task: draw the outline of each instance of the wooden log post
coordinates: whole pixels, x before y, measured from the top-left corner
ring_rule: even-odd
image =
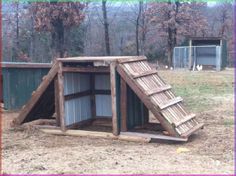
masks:
[[[55,106],[56,120],[56,125],[59,126],[60,126],[60,116],[59,113],[60,115],[59,110],[59,101],[58,97],[59,93],[58,88],[58,79],[57,75],[54,79],[54,92],[55,102]]]
[[[120,95],[120,101],[121,117],[121,131],[123,132],[127,131],[127,87],[126,82],[122,79],[124,78],[121,78],[120,91],[121,92]]]
[[[58,101],[59,105],[59,114],[61,129],[62,131],[66,131],[65,120],[65,114],[64,110],[65,112],[64,101],[64,79],[62,71],[62,62],[59,62],[58,77],[57,75],[58,83],[58,97],[59,103]]]
[[[110,67],[110,74],[111,90],[111,94],[112,110],[112,124],[113,134],[117,136],[119,134],[118,127],[117,111],[117,107],[116,100],[117,102],[116,91],[116,64],[115,62],[111,62]]]

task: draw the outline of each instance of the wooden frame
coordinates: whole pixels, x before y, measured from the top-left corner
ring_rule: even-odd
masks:
[[[112,125],[112,135],[116,136],[120,136],[120,131],[124,134],[144,137],[147,138],[187,141],[187,137],[204,125],[195,121],[195,114],[184,115],[172,109],[167,109],[172,107],[181,108],[185,112],[184,108],[182,108],[182,98],[171,94],[166,98],[157,94],[159,93],[166,94],[170,93],[171,86],[166,84],[158,77],[154,80],[149,80],[154,84],[157,79],[159,84],[144,87],[149,84],[148,80],[158,73],[156,70],[151,70],[147,64],[147,57],[123,57],[109,57],[104,60],[105,65],[109,64],[109,67],[91,65],[97,62],[101,62],[103,57],[90,57],[62,59],[56,60],[53,65],[47,76],[44,77],[42,82],[38,88],[33,94],[32,97],[20,114],[16,121],[18,124],[22,123],[27,114],[28,115],[42,95],[47,99],[47,95],[42,93],[48,89],[46,93],[52,93],[52,86],[54,86],[54,92],[56,120],[56,126],[61,128],[62,133],[66,132],[69,128],[74,128],[91,123],[97,118],[96,111],[96,104],[95,95],[99,94],[106,95],[111,95]],[[148,124],[148,119],[149,109],[157,118],[162,126],[172,137],[154,136],[150,134],[145,134],[145,135],[128,132],[127,121],[128,121],[127,100],[127,89],[129,90],[130,87],[136,95],[135,102],[141,100],[143,104],[141,104],[141,111],[143,118],[138,126],[141,128]],[[83,121],[79,120],[78,124],[74,119],[74,124],[66,126],[65,111],[65,101],[82,97],[84,96],[90,96],[92,118]],[[68,95],[64,95],[64,72],[74,72],[78,73],[89,74],[90,89],[86,91],[72,93]],[[95,90],[95,74],[103,74],[110,73],[110,90]],[[185,122],[194,122],[191,128],[186,127],[183,132],[182,126],[188,124]],[[85,62],[76,67],[71,63]],[[52,106],[48,111],[47,117],[54,110]],[[133,64],[135,62],[140,62],[141,66]],[[163,109],[165,109],[171,116],[165,114]],[[66,63],[72,66],[63,66],[64,61]],[[143,66],[140,73],[139,74],[138,68]],[[132,65],[135,71],[132,72]],[[140,80],[142,84],[138,84]],[[137,114],[135,110],[135,118]],[[53,104],[47,101],[50,105]],[[154,98],[159,100],[152,99]]]
[[[116,101],[117,103],[116,90],[116,63],[114,62],[113,61],[110,65],[110,74],[111,88],[111,92],[112,108],[112,123],[113,133],[114,135],[118,135],[119,133],[118,127],[117,110],[117,105]]]
[[[87,73],[109,73],[110,69],[109,71],[109,67],[91,67],[87,68],[81,67],[63,67],[63,72],[72,72]]]
[[[64,78],[62,72],[62,62],[59,62],[58,77],[57,75],[58,83],[58,92],[59,108],[59,113],[60,123],[61,129],[62,131],[66,131],[65,120],[65,114],[64,110],[65,106],[64,99]]]
[[[126,83],[122,77],[120,80],[121,81],[120,86],[120,101],[121,117],[121,131],[123,132],[127,131],[127,87]]]

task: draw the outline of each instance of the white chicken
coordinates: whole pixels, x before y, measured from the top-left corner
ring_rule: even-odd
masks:
[[[203,67],[202,65],[197,65],[196,67],[198,71],[202,71]]]

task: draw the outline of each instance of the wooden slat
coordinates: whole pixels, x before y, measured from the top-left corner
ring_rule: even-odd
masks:
[[[61,130],[64,131],[66,130],[65,121],[65,114],[64,99],[64,84],[63,82],[64,80],[62,72],[62,62],[59,62],[58,76],[57,80],[58,78],[58,92],[59,108],[59,114],[60,120]]]
[[[89,95],[94,96],[97,94],[102,95],[110,95],[111,93],[111,91],[109,90],[93,90],[95,91],[91,90],[85,90],[87,91],[73,93],[71,94],[65,95],[65,100],[69,100],[82,97],[87,96],[91,96]],[[95,98],[94,99],[95,101]]]
[[[147,58],[144,56],[138,56],[140,57],[136,56],[138,57],[134,57],[126,59],[120,59],[117,61],[121,64],[135,62],[143,61],[147,61]]]
[[[82,97],[87,96],[89,96],[91,94],[91,90],[88,90],[86,91],[74,93],[67,95],[66,94],[64,99],[66,100],[69,100]]]
[[[168,107],[178,103],[184,100],[180,97],[176,97],[176,98],[170,100],[159,105],[160,109],[162,110]]]
[[[47,88],[56,75],[59,67],[58,62],[55,62],[44,81],[41,82],[41,83],[35,92],[27,103],[23,107],[19,114],[19,116],[13,120],[12,124],[15,125],[19,125],[23,122],[26,117],[30,112],[36,103],[39,99],[40,97]]]
[[[195,114],[191,114],[187,116],[176,123],[172,124],[176,127],[177,127],[190,120],[191,120],[197,116]]]
[[[204,124],[202,123],[200,123],[198,124],[192,128],[188,131],[180,135],[183,137],[188,137],[195,132],[200,129],[203,128]]]
[[[119,133],[118,127],[117,110],[117,103],[116,105],[117,100],[116,95],[117,97],[116,92],[116,72],[115,67],[116,69],[116,64],[117,63],[113,62],[110,65],[110,78],[111,88],[111,92],[112,108],[112,127],[113,133],[114,135],[118,135]]]
[[[135,79],[147,76],[152,75],[157,73],[157,70],[148,70],[150,71],[146,71],[140,74],[134,75],[133,78]]]
[[[71,72],[86,73],[108,73],[110,72],[109,67],[63,67],[63,72]]]
[[[171,86],[170,85],[167,85],[160,87],[150,90],[147,91],[147,95],[150,96],[155,95],[153,94],[157,94],[161,92],[166,91],[171,89]]]
[[[105,95],[111,95],[111,90],[94,90],[95,95],[96,94]]]
[[[150,142],[150,138],[140,137],[136,136],[124,135],[125,134],[117,136],[116,136],[111,133],[107,132],[90,131],[80,130],[68,130],[65,132],[59,131],[61,130],[53,129],[39,129],[42,131],[49,134],[62,135],[78,136],[83,137],[100,138],[121,140],[137,142],[146,142],[146,143]]]
[[[63,63],[70,62],[93,62],[97,61],[114,62],[118,60],[129,60],[137,58],[143,57],[145,56],[98,56],[100,57],[96,56],[84,56],[82,57],[74,57],[62,58],[58,58],[57,61],[62,61]]]
[[[124,70],[121,65],[118,65],[117,68],[117,70],[120,75],[126,82],[130,87],[137,95],[149,110],[153,113],[156,118],[158,118],[159,122],[162,124],[163,128],[167,130],[168,131],[170,135],[174,136],[179,137],[179,135],[178,133],[168,121],[163,116],[160,112],[160,109],[151,102],[150,97],[147,96],[143,90],[139,87],[135,81],[135,80],[128,76],[127,77],[127,73]]]
[[[121,117],[121,131],[127,131],[127,86],[125,81],[121,78],[120,81],[121,79],[120,92],[121,90],[120,97],[120,101]]]

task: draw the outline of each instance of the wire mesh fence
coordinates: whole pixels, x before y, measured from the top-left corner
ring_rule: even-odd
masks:
[[[192,47],[188,46],[176,47],[174,48],[173,59],[173,65],[174,69],[182,68],[187,69],[195,69],[197,65],[201,65],[207,67],[205,66],[210,66],[218,71],[221,69],[222,60],[221,57],[221,46],[210,45],[206,46],[193,46]]]

